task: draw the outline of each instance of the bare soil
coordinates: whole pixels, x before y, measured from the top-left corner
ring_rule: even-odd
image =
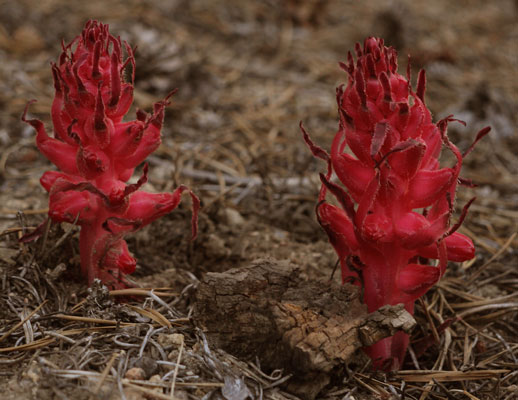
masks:
[[[0,0],[0,325],[0,386],[6,399],[170,398],[171,384],[175,382],[174,398],[295,399],[282,385],[291,379],[288,370],[263,370],[255,355],[237,358],[207,342],[204,332],[192,322],[192,296],[204,274],[250,265],[256,259],[268,257],[298,265],[305,280],[330,279],[337,258],[313,214],[319,186],[318,173],[326,169],[305,147],[298,126],[301,119],[317,144],[328,149],[338,125],[334,88],[348,79],[337,63],[366,36],[381,36],[400,53],[400,69],[404,72],[410,53],[414,78],[421,67],[427,70],[426,101],[436,121],[450,114],[467,122],[467,128],[452,125],[448,134],[461,149],[467,148],[480,128],[491,124],[493,130],[466,160],[462,176],[478,183],[478,188],[458,190],[457,207],[478,196],[461,230],[473,239],[478,249],[475,260],[459,265],[451,264],[444,279],[417,304],[411,348],[401,373],[372,373],[366,365],[345,366],[334,373],[317,399],[518,399],[518,71],[518,2],[510,0],[489,1],[403,0],[397,2],[321,0],[250,1],[226,0],[118,1]],[[133,278],[139,287],[154,288],[121,300],[98,287],[89,290],[79,274],[78,227],[52,225],[44,238],[28,245],[18,244],[19,236],[45,219],[48,197],[37,180],[51,165],[37,152],[32,128],[21,123],[20,116],[28,99],[37,99],[30,112],[49,127],[53,88],[49,63],[59,57],[61,40],[69,41],[79,34],[88,18],[108,23],[112,33],[137,46],[135,106],[147,110],[173,88],[180,88],[166,114],[162,146],[150,158],[148,191],[170,191],[180,184],[189,185],[202,199],[199,238],[190,243],[190,211],[187,196],[179,209],[132,236],[128,243],[139,263]],[[331,279],[341,282],[337,272]]]

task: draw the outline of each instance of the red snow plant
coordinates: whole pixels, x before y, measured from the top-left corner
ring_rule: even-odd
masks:
[[[127,184],[137,166],[160,145],[164,111],[173,92],[163,100],[155,103],[152,115],[138,109],[136,121],[122,122],[132,103],[135,63],[133,51],[129,45],[109,33],[108,26],[96,21],[88,21],[81,35],[63,47],[63,51],[57,64],[52,64],[55,92],[51,113],[54,130],[54,138],[48,136],[41,121],[34,119],[26,120],[28,104],[22,118],[37,130],[36,142],[39,149],[60,171],[46,171],[39,181],[49,193],[49,216],[52,221],[75,223],[81,226],[80,242],[81,268],[90,285],[96,277],[112,288],[126,287],[125,275],[135,271],[136,261],[130,254],[124,236],[128,232],[137,230],[176,208],[183,191],[189,190],[193,205],[192,232],[196,237],[199,200],[186,186],[180,186],[172,193],[151,194],[138,190],[147,180],[147,163],[143,169],[143,174],[136,183]],[[124,74],[132,76],[129,83],[123,78]],[[124,60],[122,43],[127,54]]]
[[[343,281],[351,281],[363,288],[364,300],[370,313],[387,304],[404,303],[406,309],[412,314],[415,300],[428,291],[443,276],[448,261],[465,261],[474,257],[474,246],[470,239],[456,231],[465,217],[470,201],[464,208],[459,221],[451,226],[450,222],[457,184],[469,182],[458,177],[464,156],[469,153],[477,141],[490,131],[490,127],[481,130],[472,146],[463,154],[447,138],[447,124],[455,119],[450,116],[434,124],[429,111],[424,103],[425,85],[425,72],[420,70],[415,91],[411,88],[409,67],[405,77],[397,73],[397,54],[394,49],[385,47],[382,39],[368,38],[363,47],[356,45],[356,62],[350,52],[347,63],[339,64],[349,75],[347,86],[337,88],[337,98],[340,115],[340,124],[329,153],[314,144],[301,126],[305,140],[315,156],[328,162],[328,173],[320,175],[322,186],[316,211],[319,222],[327,234],[339,257]],[[366,350],[372,359],[375,368],[397,369],[401,366],[409,341],[409,336],[402,332],[375,344]],[[440,166],[439,157],[443,146],[453,154],[455,161],[453,167]],[[337,199],[338,206],[327,202],[326,195],[328,191]],[[342,185],[336,184],[331,180],[334,173]]]

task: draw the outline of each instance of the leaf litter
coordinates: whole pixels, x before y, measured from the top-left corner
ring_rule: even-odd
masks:
[[[449,266],[445,276],[416,307],[417,324],[403,370],[391,374],[373,373],[365,366],[346,366],[318,398],[332,399],[406,398],[411,399],[512,399],[518,395],[517,333],[518,247],[518,173],[516,121],[517,86],[512,34],[517,11],[512,1],[493,4],[481,1],[469,8],[441,0],[433,3],[403,1],[392,7],[372,1],[350,4],[329,0],[243,3],[235,1],[112,2],[108,9],[103,2],[67,3],[60,0],[36,4],[27,0],[5,3],[0,21],[0,105],[0,138],[2,153],[0,160],[0,264],[2,290],[0,316],[0,380],[6,398],[165,398],[252,398],[293,399],[281,386],[290,376],[287,371],[264,371],[257,359],[241,360],[209,345],[204,333],[192,325],[192,293],[205,272],[225,270],[267,254],[299,264],[309,279],[329,277],[336,260],[313,215],[322,165],[312,160],[297,129],[302,118],[316,143],[330,144],[338,118],[334,104],[334,88],[347,79],[337,65],[356,41],[375,34],[398,47],[401,66],[412,53],[414,68],[425,67],[428,74],[427,102],[438,119],[451,113],[468,121],[468,128],[457,127],[451,138],[464,151],[480,128],[492,124],[494,131],[466,160],[464,176],[479,186],[458,191],[459,205],[477,196],[460,231],[473,239],[478,249],[475,260]],[[19,120],[26,101],[38,97],[30,112],[42,118],[49,112],[53,93],[48,63],[59,52],[58,41],[74,37],[88,18],[100,18],[122,37],[139,46],[135,97],[139,107],[148,110],[154,100],[176,87],[180,89],[173,105],[167,109],[163,145],[149,161],[155,172],[145,190],[166,191],[185,181],[203,198],[199,240],[188,243],[188,206],[130,238],[129,247],[140,259],[134,280],[144,288],[110,292],[96,285],[89,291],[78,276],[77,227],[51,226],[43,239],[31,245],[19,244],[17,238],[39,224],[46,214],[46,198],[37,181],[49,164],[37,154],[32,133]]]

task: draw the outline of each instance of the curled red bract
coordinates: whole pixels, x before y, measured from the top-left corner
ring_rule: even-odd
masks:
[[[318,221],[327,234],[340,259],[343,281],[351,281],[363,286],[364,298],[370,313],[387,304],[404,303],[407,310],[413,314],[414,302],[439,280],[445,271],[447,261],[464,261],[474,257],[474,246],[470,239],[456,231],[467,211],[466,206],[460,221],[452,227],[450,222],[463,157],[458,149],[448,139],[446,129],[451,116],[434,124],[424,101],[426,83],[424,71],[420,71],[415,93],[409,82],[410,76],[404,77],[397,72],[397,52],[392,48],[384,46],[384,40],[370,37],[356,47],[357,60],[349,53],[347,63],[339,63],[349,76],[347,86],[337,88],[337,98],[340,115],[340,124],[329,153],[314,144],[303,129],[303,136],[313,155],[328,162],[328,174],[321,176],[322,183],[317,210]],[[371,357],[375,368],[396,369],[402,364],[408,343],[408,335],[400,333],[375,344],[366,350]],[[452,166],[444,167],[439,164],[439,156],[443,146],[453,153],[455,161]],[[327,191],[335,197],[339,205],[330,204],[327,200]],[[485,128],[477,136],[476,141],[489,132],[489,128]],[[337,177],[343,186],[332,183],[333,176]]]
[[[63,45],[63,51],[57,64],[52,64],[55,92],[51,113],[55,137],[49,137],[41,120],[26,119],[28,104],[22,118],[37,130],[36,142],[39,149],[61,171],[48,171],[41,177],[41,184],[49,193],[49,216],[52,221],[75,223],[81,226],[80,242],[81,268],[90,285],[96,277],[113,289],[127,287],[125,275],[135,271],[136,261],[130,254],[123,235],[134,231],[173,210],[178,206],[182,192],[189,191],[192,199],[192,237],[196,237],[199,200],[187,187],[181,186],[172,193],[149,194],[138,189],[147,181],[147,164],[141,177],[136,184],[127,184],[137,166],[160,145],[164,111],[174,90],[163,100],[155,103],[152,115],[139,110],[135,121],[122,122],[133,101],[133,81],[135,73],[135,61],[132,47],[109,33],[108,26],[96,21],[88,21],[82,33],[67,45]],[[129,83],[123,78],[131,65],[131,79]]]

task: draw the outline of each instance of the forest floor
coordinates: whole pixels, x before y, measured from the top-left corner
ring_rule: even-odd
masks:
[[[0,0],[0,274],[0,385],[5,399],[169,398],[174,374],[176,399],[247,398],[288,399],[297,398],[282,389],[290,371],[262,371],[255,355],[241,360],[207,344],[203,332],[192,323],[192,292],[205,274],[245,266],[265,256],[299,265],[307,280],[330,279],[337,257],[314,216],[319,187],[318,173],[326,169],[306,148],[298,127],[301,120],[317,144],[328,149],[339,124],[334,89],[348,78],[338,65],[357,42],[378,35],[398,50],[400,70],[404,71],[410,53],[414,80],[420,67],[427,70],[426,102],[436,121],[452,113],[468,125],[450,125],[450,140],[465,150],[482,127],[489,125],[494,129],[466,159],[462,174],[479,185],[475,188],[459,188],[456,208],[477,197],[460,231],[473,239],[478,250],[474,261],[450,265],[444,279],[417,304],[412,342],[436,333],[440,340],[420,355],[408,356],[401,373],[372,373],[366,365],[353,366],[335,374],[318,399],[518,399],[518,36],[518,2],[510,1],[403,0],[396,2],[321,0],[254,1],[222,0],[122,1]],[[137,47],[135,107],[148,110],[174,87],[179,89],[166,113],[161,147],[150,157],[148,191],[169,191],[185,183],[202,199],[198,238],[191,243],[189,202],[129,238],[129,246],[139,263],[133,278],[144,289],[130,303],[120,303],[97,287],[89,291],[79,272],[78,226],[52,225],[45,239],[22,245],[17,241],[23,232],[42,223],[47,213],[47,196],[38,179],[52,165],[36,150],[34,130],[19,119],[28,99],[38,99],[29,110],[50,128],[50,109],[54,93],[49,63],[59,57],[61,40],[69,41],[79,34],[88,18],[109,24],[111,32]],[[139,365],[146,376],[129,376],[129,368]],[[181,369],[173,370],[180,351]],[[452,322],[448,329],[438,329],[446,321]]]

